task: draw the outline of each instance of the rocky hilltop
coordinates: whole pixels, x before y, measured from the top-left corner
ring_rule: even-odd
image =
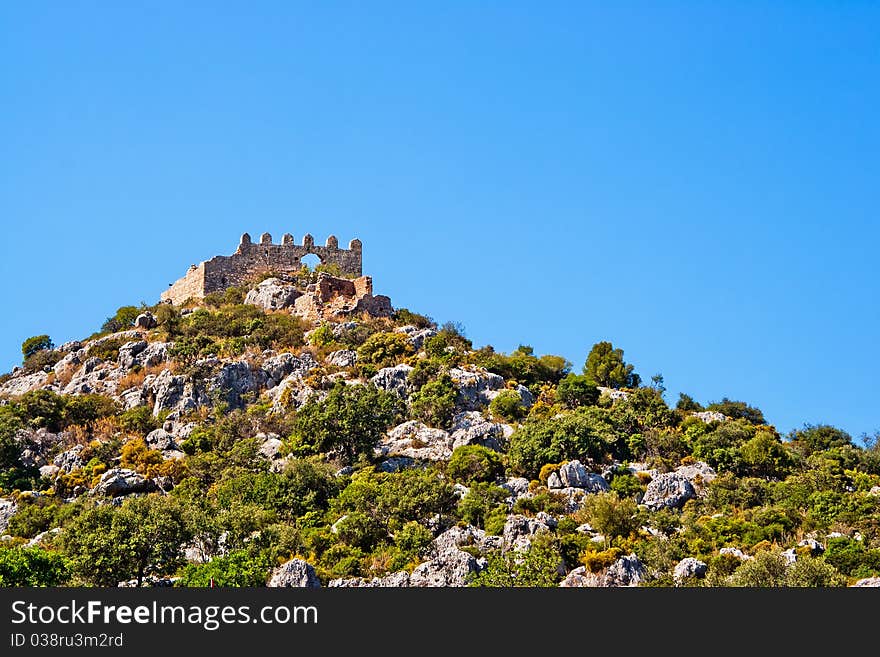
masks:
[[[389,297],[373,294],[371,279],[305,271],[262,277],[181,303],[121,308],[96,335],[56,346],[44,335],[23,344],[24,362],[0,380],[0,585],[231,585],[363,587],[446,586],[875,586],[880,584],[880,452],[871,440],[860,448],[841,430],[819,425],[781,437],[756,407],[727,399],[704,407],[685,395],[670,408],[659,376],[647,387],[609,343],[597,343],[580,374],[562,356],[536,355],[525,345],[508,355],[473,345],[457,327],[392,305]]]

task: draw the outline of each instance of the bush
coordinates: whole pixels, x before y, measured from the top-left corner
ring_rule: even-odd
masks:
[[[425,384],[411,396],[410,411],[410,416],[430,426],[440,428],[449,429],[454,415],[457,390],[454,383],[448,374],[444,374]]]
[[[705,410],[719,412],[732,419],[742,419],[752,424],[759,425],[766,424],[762,411],[741,401],[734,401],[724,397],[721,402],[715,402],[708,405]]]
[[[289,444],[292,451],[302,455],[321,452],[337,456],[350,465],[360,455],[369,456],[384,431],[394,424],[401,414],[401,402],[397,396],[377,388],[371,384],[350,386],[338,380],[325,399],[320,401],[310,400],[301,407],[295,416]]]
[[[412,353],[412,348],[406,336],[401,333],[391,332],[379,332],[370,336],[357,350],[358,363],[373,365],[377,368],[381,368],[395,365],[406,356]]]
[[[508,454],[510,467],[515,474],[531,478],[536,478],[542,465],[577,459],[582,461],[589,459],[599,460],[612,450],[617,438],[601,409],[589,407],[548,419],[529,418],[515,430],[510,439],[510,446]]]
[[[486,520],[491,516],[500,513],[506,517],[506,507],[504,501],[508,495],[507,491],[492,484],[481,482],[475,482],[461,500],[458,506],[458,513],[462,520],[477,527],[484,528]]]
[[[640,377],[633,372],[634,367],[623,360],[623,350],[614,348],[611,342],[603,341],[593,345],[583,368],[583,373],[589,381],[598,386],[617,388],[636,388],[640,383]]]
[[[590,573],[600,573],[615,563],[623,554],[623,550],[617,547],[613,547],[603,551],[597,551],[585,550],[580,556],[580,561]]]
[[[87,358],[96,357],[104,361],[114,361],[118,360],[120,347],[129,340],[119,337],[114,338],[106,338],[90,346],[87,351]]]
[[[846,587],[847,579],[832,566],[821,559],[800,556],[796,562],[787,569],[785,583],[788,587]]]
[[[43,351],[52,350],[54,346],[53,342],[48,335],[41,335],[33,336],[23,341],[21,348],[23,359],[26,360],[38,352]]]
[[[630,498],[620,498],[616,491],[587,495],[584,501],[581,512],[585,520],[595,529],[602,533],[606,539],[606,543],[610,543],[614,538],[627,538],[641,525],[636,502]]]
[[[698,412],[704,410],[703,406],[696,402],[691,396],[684,393],[679,393],[679,399],[676,405],[676,410],[684,412]]]
[[[61,352],[54,350],[41,350],[34,353],[25,359],[23,363],[23,369],[28,373],[32,373],[40,371],[45,371],[53,367],[62,357]]]
[[[446,472],[453,480],[469,485],[475,482],[484,482],[493,481],[503,473],[503,463],[500,455],[496,452],[480,445],[465,445],[455,448],[447,465]]]
[[[118,418],[119,425],[124,431],[141,435],[145,435],[160,427],[160,423],[159,419],[153,416],[151,407],[145,406],[140,406],[128,410],[122,413]]]
[[[536,534],[527,552],[523,553],[512,550],[506,552],[496,551],[487,556],[488,563],[485,569],[471,578],[470,586],[483,587],[555,587],[562,578],[564,563],[559,542],[550,532]]]
[[[141,308],[134,306],[124,306],[119,308],[114,315],[108,318],[103,324],[101,328],[101,333],[113,333],[125,330],[134,326],[135,319],[147,308]]]
[[[408,325],[415,326],[420,329],[424,329],[433,325],[433,320],[429,317],[413,312],[406,308],[398,308],[393,315],[393,319],[396,324],[401,326]]]
[[[557,387],[555,395],[556,401],[568,409],[572,410],[584,406],[591,406],[596,404],[600,395],[598,388],[590,382],[586,376],[581,376],[571,373],[560,381]]]
[[[69,577],[69,569],[67,561],[62,555],[37,548],[12,547],[0,546],[0,586],[7,587],[17,586],[22,587],[36,587],[57,586],[66,582]]]
[[[188,587],[208,587],[212,585],[220,587],[261,587],[265,585],[272,564],[262,555],[255,556],[244,550],[236,550],[224,556],[216,557],[207,563],[187,565],[181,576],[180,585]]]
[[[513,390],[503,390],[490,403],[489,409],[494,417],[511,422],[515,422],[525,416],[527,412],[526,408],[519,393]]]
[[[571,364],[562,357],[551,355],[535,356],[533,348],[527,345],[521,345],[509,355],[497,353],[490,347],[485,348],[476,353],[473,359],[475,363],[484,367],[488,370],[502,376],[506,379],[511,379],[527,387],[534,393],[538,393],[542,384],[556,385],[568,374]]]

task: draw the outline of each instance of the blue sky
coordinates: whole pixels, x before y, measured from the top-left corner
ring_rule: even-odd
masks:
[[[0,323],[0,370],[20,361],[20,342],[45,331],[58,343],[92,333],[119,305],[152,301],[192,263],[234,250],[242,232],[362,240],[366,271],[395,304],[463,324],[473,341],[509,351],[521,343],[569,358],[579,370],[593,342],[609,338],[645,378],[662,371],[671,403],[682,390],[704,402],[727,396],[754,403],[782,432],[809,423],[830,422],[857,435],[880,429],[874,381],[880,358],[876,252],[880,187],[880,6],[872,2],[395,2],[12,2],[0,5],[0,206],[5,236],[0,261],[5,318]]]

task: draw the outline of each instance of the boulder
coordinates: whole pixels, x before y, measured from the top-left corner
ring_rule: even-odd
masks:
[[[414,367],[404,364],[400,364],[395,366],[380,369],[377,374],[370,379],[373,384],[389,392],[392,392],[405,399],[408,395],[408,376]]]
[[[384,460],[377,465],[378,470],[382,472],[392,473],[399,472],[403,470],[415,467],[416,463],[414,458],[403,456],[394,456]]]
[[[134,324],[135,328],[147,330],[155,328],[158,324],[158,323],[155,317],[151,312],[147,311],[138,315],[135,319]]]
[[[689,500],[695,497],[696,493],[692,484],[686,477],[674,472],[658,475],[649,483],[641,503],[653,510],[664,508],[681,508]]]
[[[126,342],[119,348],[118,365],[126,369],[132,368],[135,364],[135,360],[136,356],[146,349],[148,345],[147,341],[143,340]]]
[[[561,587],[599,587],[603,588],[618,587],[636,587],[646,579],[646,569],[635,554],[630,554],[619,559],[602,573],[591,573],[582,566],[571,571],[560,584]]]
[[[503,528],[502,537],[505,548],[520,551],[525,551],[529,549],[533,538],[537,533],[550,530],[556,524],[554,519],[545,513],[543,518],[530,518],[516,514],[508,517]]]
[[[800,541],[796,546],[800,548],[808,548],[810,552],[811,556],[818,556],[825,552],[825,547],[818,541],[814,538],[809,537]]]
[[[692,412],[691,415],[699,419],[706,424],[713,422],[723,422],[729,419],[727,416],[717,411],[700,411],[696,412]]]
[[[705,576],[708,570],[708,565],[704,562],[692,557],[686,557],[677,564],[674,569],[673,576],[676,581],[683,581],[692,578],[701,578]]]
[[[39,468],[40,476],[47,479],[54,479],[58,474],[61,470],[59,467],[53,464],[48,464],[50,465],[45,465]]]
[[[608,387],[598,386],[597,388],[602,396],[606,397],[614,401],[619,400],[627,400],[630,394],[626,391]]]
[[[132,470],[124,468],[113,468],[103,474],[99,482],[91,492],[93,495],[122,496],[137,493],[153,492],[156,487],[154,482],[147,479],[142,475]]]
[[[175,450],[179,448],[175,440],[173,435],[161,428],[149,432],[146,437],[145,442],[150,448],[161,451],[168,450]]]
[[[869,494],[873,496],[880,496],[880,485],[876,486],[874,486],[869,490]]]
[[[312,565],[301,559],[293,559],[274,569],[267,584],[267,587],[282,587],[287,588],[291,587],[302,588],[320,588],[321,584]]]
[[[70,449],[60,453],[54,457],[53,464],[59,468],[63,472],[68,473],[85,465],[85,460],[80,456],[84,449],[84,445],[76,445]]]
[[[518,478],[510,478],[506,481],[500,484],[500,487],[508,491],[510,495],[507,499],[507,503],[511,508],[519,498],[529,497],[533,496],[529,489],[530,480],[520,477]]]
[[[417,566],[410,577],[409,585],[413,587],[463,587],[468,585],[469,578],[472,573],[477,573],[482,569],[475,557],[468,553],[460,550],[454,550],[439,554],[432,559]]]
[[[344,349],[330,353],[327,358],[328,364],[341,368],[346,368],[354,366],[357,361],[357,352],[353,350]]]
[[[16,396],[21,395],[33,389],[39,388],[46,384],[49,375],[45,372],[40,371],[29,374],[22,374],[11,378],[5,382],[0,387],[0,395],[9,396]]]
[[[262,442],[259,449],[259,453],[268,460],[273,460],[278,458],[283,442],[277,434],[257,434],[257,438],[262,438]]]
[[[400,571],[381,577],[373,577],[372,579],[358,578],[342,578],[331,580],[328,584],[329,588],[344,587],[397,588],[410,586],[410,576],[408,572],[404,571]]]
[[[264,360],[261,367],[269,379],[266,382],[267,387],[273,387],[281,382],[287,377],[291,375],[306,376],[308,372],[317,367],[317,363],[309,352],[305,352],[301,356],[297,356],[291,353],[283,353],[272,356]]]
[[[449,459],[452,453],[452,439],[446,431],[429,427],[418,421],[412,420],[399,425],[389,430],[377,446],[375,452],[377,457],[399,456],[436,461]]]
[[[719,555],[728,557],[732,558],[736,558],[743,561],[752,559],[753,557],[744,553],[739,548],[733,547],[724,547],[719,550]]]
[[[497,451],[501,451],[506,438],[504,429],[504,425],[487,421],[478,411],[466,411],[457,414],[453,417],[451,435],[453,449],[460,446],[477,444]]]
[[[486,406],[490,403],[492,397],[491,392],[504,389],[504,378],[481,368],[464,369],[460,368],[454,368],[449,370],[449,375],[458,388],[456,404],[464,410],[476,411]]]
[[[244,304],[257,306],[266,310],[277,310],[292,307],[301,294],[295,287],[277,278],[268,278],[261,282],[245,296]]]
[[[405,325],[395,329],[396,332],[403,333],[407,338],[413,348],[417,351],[421,350],[426,340],[436,335],[438,331],[436,327],[419,328],[412,325]]]
[[[583,489],[589,493],[607,492],[610,488],[606,480],[600,475],[589,472],[583,464],[579,460],[574,460],[563,464],[559,469],[559,480],[562,485],[557,488],[563,488],[570,487]],[[548,488],[551,487],[548,478]]]
[[[703,495],[706,485],[715,479],[717,475],[714,469],[706,463],[701,461],[690,464],[680,466],[673,471],[686,478],[691,484],[698,495]]]
[[[250,393],[257,394],[267,384],[267,374],[261,369],[252,367],[246,361],[237,361],[229,363],[225,363],[221,366],[218,374],[206,381],[206,390],[210,393],[218,390],[231,409],[243,408],[244,404],[243,396]]]
[[[8,527],[9,522],[14,515],[18,512],[18,508],[14,501],[10,499],[0,498],[0,534],[4,533]]]
[[[864,578],[857,581],[851,586],[855,587],[880,587],[880,577],[870,577],[868,578]]]

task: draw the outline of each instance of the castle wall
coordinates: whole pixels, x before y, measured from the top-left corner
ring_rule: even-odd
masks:
[[[324,246],[315,245],[311,235],[305,235],[301,245],[295,244],[291,234],[285,234],[281,244],[273,244],[271,237],[267,232],[262,235],[259,243],[252,242],[250,236],[245,233],[236,252],[230,256],[216,256],[204,262],[175,283],[161,295],[162,300],[167,300],[179,305],[189,298],[199,299],[210,293],[221,291],[233,286],[240,286],[265,272],[294,273],[303,266],[302,257],[312,254],[317,255],[322,264],[336,264],[343,274],[360,277],[362,273],[362,243],[356,239],[351,241],[348,249],[339,249],[337,238],[330,236]]]
[[[191,267],[185,276],[174,283],[165,291],[160,295],[161,301],[170,301],[176,305],[180,305],[190,298],[199,299],[204,296],[205,278],[205,263],[201,263],[200,265]]]

